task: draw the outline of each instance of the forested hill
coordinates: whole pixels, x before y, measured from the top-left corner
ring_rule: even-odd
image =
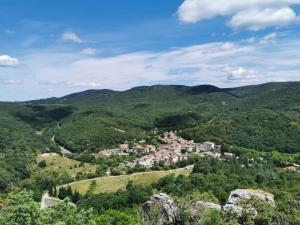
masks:
[[[192,87],[173,85],[142,87],[138,87],[122,92],[107,90],[91,90],[66,96],[61,98],[55,98],[26,103],[28,108],[34,105],[43,105],[47,107],[57,107],[62,110],[62,118],[58,118],[62,124],[61,129],[57,131],[57,139],[65,146],[75,151],[82,151],[87,149],[94,150],[116,144],[122,141],[131,139],[146,135],[148,131],[156,127],[162,129],[177,129],[182,131],[182,135],[201,141],[207,140],[236,145],[268,151],[276,149],[285,152],[295,152],[300,150],[300,141],[299,137],[300,127],[299,119],[300,105],[300,82],[289,82],[285,83],[273,83],[235,88],[223,89],[214,86],[204,85]],[[118,132],[117,128],[126,132]]]
[[[8,180],[27,176],[26,164],[36,154],[47,150],[54,151],[58,148],[49,140],[54,135],[58,143],[75,152],[81,152],[86,150],[97,151],[109,147],[113,147],[126,140],[140,139],[145,138],[156,128],[160,130],[180,130],[182,136],[200,141],[208,140],[223,144],[235,145],[265,151],[277,150],[291,153],[300,151],[300,82],[288,82],[286,83],[271,83],[259,85],[225,89],[207,85],[191,87],[174,85],[143,87],[138,87],[122,92],[107,90],[91,90],[69,95],[64,97],[25,102],[11,103],[0,103],[0,147],[1,151],[0,164],[0,177]]]

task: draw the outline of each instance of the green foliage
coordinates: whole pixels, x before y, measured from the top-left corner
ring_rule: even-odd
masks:
[[[78,206],[80,208],[88,209],[92,207],[97,213],[102,213],[110,209],[120,210],[128,208],[133,208],[134,205],[143,203],[152,195],[152,191],[151,187],[146,187],[134,185],[130,182],[127,186],[126,190],[121,190],[115,193],[109,193],[93,195],[88,194],[79,201]]]
[[[13,225],[38,225],[39,223],[40,212],[39,208],[39,204],[33,201],[33,194],[29,192],[23,191],[22,191],[18,193],[19,194],[9,196],[9,202],[8,206],[0,209],[0,224]]]
[[[299,173],[292,173],[277,169],[274,165],[267,162],[259,160],[251,162],[251,164],[245,165],[242,155],[239,160],[235,159],[228,159],[225,161],[221,161],[213,159],[201,159],[194,167],[193,174],[187,177],[181,176],[176,177],[171,175],[163,178],[160,181],[156,183],[155,187],[161,191],[179,196],[183,196],[196,191],[205,192],[210,192],[217,197],[220,202],[224,204],[226,201],[230,192],[231,191],[237,188],[258,188],[277,191],[280,190],[288,190],[288,187],[299,187],[300,175]],[[296,197],[299,191],[293,193]],[[257,179],[259,175],[261,179]]]
[[[58,143],[74,152],[80,153],[87,150],[94,152],[113,147],[127,140],[130,144],[136,139],[148,139],[153,133],[154,128],[158,127],[162,130],[167,129],[179,129],[182,136],[199,141],[209,140],[224,144],[233,145],[265,151],[277,150],[283,152],[295,153],[300,150],[300,125],[299,107],[300,97],[300,87],[299,82],[289,83],[271,83],[262,85],[229,89],[221,89],[211,86],[188,87],[184,86],[164,86],[140,87],[123,92],[117,92],[105,90],[93,90],[58,98],[21,103],[0,103],[0,190],[7,190],[10,184],[16,183],[29,176],[28,164],[33,161],[36,154],[42,152],[47,148],[51,151],[59,152],[59,148],[50,141],[54,133]],[[156,141],[150,138],[149,142],[159,145]]]
[[[73,194],[73,193],[70,186],[67,187],[63,187],[59,188],[59,191],[58,198],[62,200],[68,197],[71,197],[72,200]]]
[[[46,161],[44,160],[43,160],[39,162],[38,165],[40,168],[44,168],[47,167]]]
[[[138,225],[138,222],[131,216],[125,213],[119,211],[113,210],[109,210],[103,214],[95,219],[95,221],[96,225]]]

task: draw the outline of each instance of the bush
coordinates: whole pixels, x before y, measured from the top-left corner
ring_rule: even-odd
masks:
[[[38,165],[40,168],[44,168],[47,167],[47,164],[45,160],[43,160],[39,162]]]

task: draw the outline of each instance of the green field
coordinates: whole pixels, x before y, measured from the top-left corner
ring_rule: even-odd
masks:
[[[47,165],[47,167],[43,169],[42,169],[38,167],[36,168],[35,172],[40,172],[41,170],[45,172],[56,172],[60,173],[65,172],[72,177],[75,177],[78,172],[85,174],[90,173],[95,173],[96,169],[96,165],[85,163],[81,165],[79,161],[73,160],[66,157],[58,156],[49,156],[45,157],[41,156],[37,156],[36,160],[38,164],[41,160],[45,160]]]
[[[182,168],[174,170],[162,171],[157,171],[138,173],[133,174],[129,175],[113,176],[102,177],[74,182],[69,184],[73,190],[75,190],[84,195],[89,189],[93,180],[97,181],[96,182],[96,186],[93,192],[94,194],[101,193],[115,192],[121,189],[125,188],[129,181],[133,181],[134,184],[143,185],[148,185],[153,183],[157,181],[161,178],[167,175],[171,174],[175,174],[176,176],[181,174],[186,175],[190,174],[192,170],[192,166],[188,168]]]

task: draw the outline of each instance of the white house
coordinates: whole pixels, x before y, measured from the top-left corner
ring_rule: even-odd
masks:
[[[215,144],[211,142],[204,142],[202,146],[205,151],[210,151],[214,149],[215,149]]]

